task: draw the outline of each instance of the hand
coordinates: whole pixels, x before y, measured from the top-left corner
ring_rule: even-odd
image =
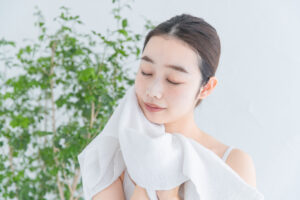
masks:
[[[136,186],[136,184],[132,178],[131,178],[129,174],[128,175],[128,176],[135,186]]]
[[[135,186],[134,192],[133,193],[130,199],[131,200],[150,200],[150,198],[148,197],[146,189],[141,187],[135,183],[131,177],[130,177],[128,173],[128,176]]]
[[[180,200],[179,193],[179,187],[181,186],[178,186],[170,190],[157,190],[156,193],[159,200]],[[128,175],[130,179],[133,183],[135,186],[135,188],[130,200],[150,200],[145,189],[137,185],[129,175]]]
[[[181,186],[178,186],[170,190],[157,190],[156,192],[159,199],[160,200],[180,200],[179,193],[179,187]]]
[[[130,199],[131,200],[150,200],[150,198],[148,197],[146,189],[143,188],[137,185],[135,185],[135,188],[133,194]]]

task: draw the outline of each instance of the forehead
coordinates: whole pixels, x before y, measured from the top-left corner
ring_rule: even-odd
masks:
[[[169,36],[152,36],[148,42],[144,50],[143,55],[149,56],[155,62],[166,66],[169,65],[174,65],[183,66],[189,73],[193,73],[199,71],[198,67],[199,57],[197,53],[185,42],[177,38]]]

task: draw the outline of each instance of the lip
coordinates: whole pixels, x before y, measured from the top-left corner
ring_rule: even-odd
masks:
[[[158,107],[157,105],[148,103],[144,103],[145,106],[147,110],[152,111],[150,112],[155,112],[160,111],[166,109],[164,108]]]

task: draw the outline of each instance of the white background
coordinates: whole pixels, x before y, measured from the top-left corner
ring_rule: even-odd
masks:
[[[266,199],[279,200],[283,199],[292,200],[299,199],[300,193],[300,127],[299,115],[300,89],[300,1],[258,0],[247,1],[243,0],[186,0],[182,1],[160,0],[137,0],[132,4],[133,12],[125,12],[129,20],[129,25],[138,32],[143,29],[143,16],[157,24],[178,14],[187,13],[203,18],[216,28],[221,40],[221,55],[219,67],[216,74],[219,82],[213,93],[203,101],[201,106],[195,112],[197,123],[201,129],[212,135],[226,144],[235,146],[249,153],[255,162],[257,177],[257,188],[264,194]],[[33,15],[35,5],[39,6],[45,16],[50,29],[55,26],[51,20],[59,14],[59,7],[63,5],[72,9],[70,13],[79,14],[87,29],[103,32],[115,23],[110,13],[112,6],[111,1],[100,0],[96,1],[87,0],[83,1],[75,0],[70,1],[52,0],[45,1],[21,0],[0,0],[0,37],[15,41],[20,44],[23,38],[36,38],[38,31],[33,25],[35,19]],[[131,67],[135,72],[139,63],[134,63]]]

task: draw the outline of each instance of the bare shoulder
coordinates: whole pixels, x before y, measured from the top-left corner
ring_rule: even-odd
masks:
[[[104,199],[117,200],[125,200],[125,196],[123,186],[120,178],[118,178],[110,185],[104,189],[94,195],[93,194],[92,200],[100,200]]]
[[[254,187],[256,187],[256,172],[253,160],[249,154],[240,149],[236,148],[235,148],[230,151],[228,156],[226,160],[226,164],[228,164],[245,182]],[[202,140],[195,137],[196,142],[197,141],[204,146],[209,149],[217,155],[222,159],[222,158],[224,154],[227,150],[229,146],[223,143],[217,139],[210,135],[202,131],[201,131],[205,136]]]
[[[244,181],[250,185],[251,185],[254,187],[256,187],[256,172],[253,160],[251,156],[247,153],[240,149],[236,148],[233,148],[227,158],[226,162]]]
[[[226,164],[228,164],[245,182],[254,187],[256,187],[256,172],[253,160],[251,156],[249,154],[242,150],[238,148],[233,148],[229,153],[229,154],[226,160]],[[211,147],[211,150],[217,154],[221,159],[227,150],[230,147],[215,138],[211,136],[208,136],[209,139],[207,140]]]

